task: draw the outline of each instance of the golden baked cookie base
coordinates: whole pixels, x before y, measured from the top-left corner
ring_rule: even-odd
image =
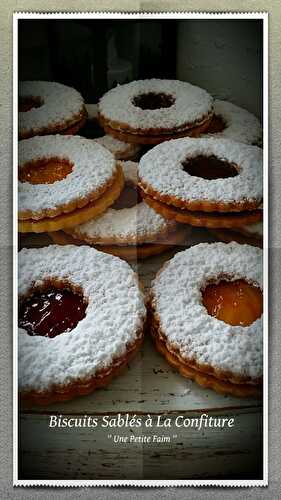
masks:
[[[133,345],[129,346],[125,355],[115,360],[109,368],[100,371],[94,376],[85,380],[81,379],[66,385],[65,386],[53,385],[50,390],[42,391],[28,391],[20,393],[20,399],[23,403],[39,405],[48,405],[57,402],[68,401],[76,397],[87,395],[97,389],[108,385],[112,379],[121,373],[126,367],[128,363],[137,353],[143,341],[143,332],[141,332],[138,338]]]
[[[207,130],[211,122],[212,117],[208,117],[204,122],[199,125],[191,126],[183,130],[179,131],[171,129],[168,134],[167,132],[161,134],[153,133],[153,128],[151,131],[147,131],[147,136],[144,131],[144,133],[132,133],[129,128],[121,130],[118,128],[119,124],[117,122],[116,126],[110,126],[114,123],[100,116],[99,117],[99,122],[102,127],[106,133],[121,141],[130,143],[139,144],[150,144],[155,145],[168,140],[173,139],[187,137],[198,137]]]
[[[124,186],[124,177],[122,169],[118,166],[117,174],[113,183],[102,195],[100,198],[90,202],[85,206],[81,208],[77,208],[71,212],[61,214],[54,217],[48,217],[38,220],[27,219],[27,220],[18,220],[18,231],[24,233],[29,232],[33,232],[37,233],[57,231],[69,227],[81,224],[102,214],[108,207],[112,205],[119,196]]]
[[[212,389],[221,394],[239,397],[260,397],[262,392],[261,387],[249,384],[235,384],[227,381],[221,380],[209,374],[201,372],[186,364],[168,350],[164,341],[154,332],[153,334],[153,338],[156,348],[165,358],[170,365],[178,370],[181,375],[196,382],[199,385],[205,388]]]
[[[83,108],[80,113],[67,121],[66,121],[54,126],[46,127],[36,131],[30,130],[24,133],[19,133],[19,140],[27,139],[35,136],[42,135],[53,135],[55,134],[72,135],[76,134],[79,130],[81,128],[85,125],[87,118],[87,112],[85,108]]]
[[[187,237],[188,230],[187,226],[179,226],[176,222],[172,223],[171,222],[156,233],[149,233],[149,231],[145,234],[139,235],[133,234],[122,237],[122,234],[107,236],[104,234],[92,237],[78,227],[69,228],[66,232],[75,238],[79,239],[86,242],[91,245],[117,245],[128,246],[135,245],[139,246],[145,244],[151,243],[174,244],[178,244],[177,241],[182,242],[185,235]],[[176,243],[173,243],[175,239]]]
[[[18,215],[18,219],[23,221],[26,220],[38,221],[47,218],[52,218],[85,207],[96,200],[101,198],[105,194],[118,178],[123,177],[123,187],[124,185],[124,177],[122,167],[120,164],[116,164],[117,168],[112,177],[103,185],[82,198],[78,198],[71,201],[62,205],[58,205],[53,208],[45,208],[38,212],[33,211],[28,209],[19,211]],[[37,162],[34,162],[34,166],[36,166]],[[40,159],[38,163],[40,166]],[[53,178],[49,180],[53,180]]]
[[[239,227],[258,222],[262,219],[262,211],[258,210],[238,212],[220,213],[216,213],[184,210],[161,202],[142,193],[142,195],[146,203],[158,213],[168,220],[174,220],[181,223],[197,227],[218,228],[232,228]]]
[[[211,232],[218,239],[226,243],[234,241],[240,244],[247,244],[261,248],[263,247],[263,239],[260,237],[256,237],[244,234],[240,232],[236,231],[220,229],[212,229]]]
[[[63,231],[49,232],[48,234],[55,244],[64,245],[68,245],[72,244],[79,245],[90,245],[103,252],[111,254],[126,260],[134,260],[143,259],[163,253],[171,249],[175,246],[185,243],[187,235],[185,231],[174,232],[170,237],[171,243],[168,239],[166,244],[156,243],[152,243],[137,245],[118,245],[96,244],[90,243],[84,240],[75,238],[70,234]]]
[[[183,200],[171,195],[166,195],[154,190],[152,187],[144,183],[140,182],[141,193],[144,198],[145,196],[152,198],[160,203],[183,210],[187,210],[191,212],[204,212],[209,213],[217,212],[225,214],[226,213],[238,213],[246,211],[251,211],[259,209],[261,202],[260,200],[244,200],[240,202],[233,201],[231,202],[227,202],[203,200]]]
[[[61,131],[61,134],[64,135],[74,135],[85,125],[87,120],[87,116],[85,115],[83,118],[76,123],[72,125],[64,130]]]

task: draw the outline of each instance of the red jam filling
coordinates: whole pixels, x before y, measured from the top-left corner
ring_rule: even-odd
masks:
[[[182,163],[185,172],[192,176],[200,177],[201,178],[210,180],[234,177],[238,175],[238,171],[236,167],[232,164],[220,159],[213,155],[209,156],[200,155],[194,158],[188,159]]]
[[[248,326],[261,316],[263,308],[263,298],[262,293],[259,287],[249,284],[245,280],[239,279],[240,280],[230,281],[223,280],[216,284],[209,284],[202,293],[203,303],[207,310],[209,315],[214,316],[218,319],[228,324],[235,326]]]
[[[34,97],[22,97],[24,98],[19,98],[19,102],[18,107],[19,112],[26,112],[34,108],[38,108],[42,106],[43,103],[42,103],[40,98]]]
[[[207,131],[204,133],[214,134],[222,132],[226,127],[226,125],[223,119],[220,115],[214,115],[209,126]]]
[[[111,207],[112,208],[116,210],[118,210],[126,208],[131,208],[136,205],[140,203],[142,200],[141,196],[136,186],[133,186],[129,184],[125,184],[125,186],[121,193],[119,197]]]
[[[144,110],[148,109],[152,110],[155,109],[166,108],[170,107],[174,104],[175,100],[173,96],[165,93],[159,93],[149,92],[147,93],[141,94],[135,97],[132,102],[135,106],[140,108]]]
[[[41,292],[36,292],[22,301],[19,308],[19,327],[25,329],[30,336],[37,335],[53,338],[62,333],[71,331],[75,328],[79,321],[84,318],[87,305],[82,296],[67,289],[50,288]]]

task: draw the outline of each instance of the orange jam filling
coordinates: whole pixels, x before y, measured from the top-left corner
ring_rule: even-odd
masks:
[[[206,132],[204,133],[206,133],[214,134],[219,133],[226,129],[226,125],[223,119],[220,115],[214,115],[208,128]]]
[[[209,284],[202,293],[203,303],[207,310],[209,315],[216,317],[217,319],[234,326],[248,326],[256,320],[262,315],[263,307],[263,299],[262,292],[259,287],[250,284],[240,278],[239,280],[231,281],[222,280],[217,284]]]
[[[220,159],[213,155],[209,156],[200,155],[190,159],[185,160],[182,164],[185,172],[192,176],[194,176],[209,180],[226,178],[238,176],[238,169],[232,164],[224,160],[220,160]]]
[[[63,159],[54,158],[35,161],[33,161],[24,165],[19,171],[19,181],[24,182],[28,182],[32,184],[51,184],[57,181],[61,181],[63,179],[72,172],[73,165],[68,161]]]
[[[133,185],[129,183],[125,183],[125,186],[120,194],[120,196],[110,208],[114,208],[112,209],[118,210],[126,208],[131,208],[136,205],[140,203],[142,199],[136,186],[133,186]]]
[[[38,108],[42,106],[43,103],[40,98],[36,97],[22,97],[24,98],[19,98],[18,111],[21,112],[26,112],[34,108]]]

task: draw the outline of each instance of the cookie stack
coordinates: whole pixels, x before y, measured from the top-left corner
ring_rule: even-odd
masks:
[[[129,83],[108,92],[99,102],[99,120],[106,133],[133,144],[154,145],[140,159],[138,171],[140,192],[145,203],[168,221],[208,229],[219,239],[237,243],[196,245],[178,254],[160,270],[153,284],[149,301],[149,325],[157,348],[180,373],[205,387],[210,387],[219,392],[240,396],[256,395],[260,392],[262,376],[262,321],[262,281],[261,277],[262,255],[260,250],[239,243],[247,243],[256,246],[262,246],[262,222],[263,178],[260,122],[253,115],[231,103],[212,99],[208,93],[185,82],[173,81],[150,80]]]
[[[207,228],[220,239],[231,243],[203,243],[177,253],[159,272],[152,286],[148,302],[148,326],[157,348],[181,374],[221,393],[244,397],[260,394],[262,378],[262,251],[241,241],[261,246],[262,202],[263,192],[261,130],[258,120],[248,112],[230,103],[213,99],[207,91],[186,82],[152,79],[136,81],[116,87],[105,94],[94,109],[86,105],[77,91],[53,82],[25,82],[20,86],[19,105],[19,165],[18,228],[21,233],[47,233],[55,244],[43,249],[21,251],[20,264],[20,386],[23,397],[42,404],[69,399],[107,384],[139,349],[143,336],[146,312],[138,281],[130,266],[116,257],[127,260],[148,259],[169,249],[188,246],[191,227]],[[90,128],[97,119],[104,135],[90,139],[82,136],[86,124]],[[39,357],[43,354],[52,370],[38,370],[34,347]],[[53,339],[34,342],[33,335]],[[87,109],[93,114],[87,122]],[[42,319],[42,303],[45,313]]]
[[[133,82],[117,87],[103,96],[99,104],[99,120],[107,133],[133,144],[147,145],[164,143],[146,154],[141,158],[139,171],[141,191],[145,202],[165,218],[194,226],[220,230],[217,236],[224,236],[225,240],[237,239],[261,245],[261,234],[247,229],[262,221],[262,151],[256,146],[261,144],[261,127],[257,118],[245,110],[225,101],[213,100],[207,92],[185,82],[153,79]],[[167,140],[185,137],[184,139],[167,143]],[[193,141],[188,137],[200,137]]]

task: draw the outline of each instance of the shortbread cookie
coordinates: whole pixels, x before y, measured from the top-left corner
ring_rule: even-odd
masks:
[[[133,160],[137,159],[137,157],[140,151],[140,146],[136,144],[132,144],[121,141],[107,134],[103,136],[95,139],[94,140],[103,146],[107,149],[114,155],[117,160],[125,160],[123,161]]]
[[[56,82],[40,81],[25,81],[19,83],[19,138],[24,139],[32,137],[36,135],[63,134],[75,134],[85,123],[87,116],[83,98],[79,92],[72,88]]]
[[[178,370],[183,377],[193,380],[199,385],[207,389],[212,389],[221,394],[225,395],[229,395],[241,398],[244,397],[261,397],[261,390],[260,386],[256,386],[249,384],[234,384],[230,382],[216,378],[216,377],[195,369],[180,361],[178,357],[170,352],[167,348],[165,342],[161,340],[156,331],[155,332],[154,340],[156,348],[165,358],[168,363],[174,368]]]
[[[185,138],[160,144],[148,152],[141,158],[139,166],[140,187],[146,202],[162,215],[167,218],[197,226],[216,227],[231,227],[251,224],[261,220],[262,214],[260,207],[262,203],[263,188],[262,177],[262,152],[260,148],[224,139],[197,139]]]
[[[71,399],[76,396],[87,394],[94,390],[107,384],[128,362],[137,351],[142,341],[145,316],[145,309],[137,278],[127,263],[117,258],[88,247],[66,246],[51,246],[39,249],[24,249],[19,254],[19,295],[18,380],[21,397],[37,404],[47,404]],[[41,309],[44,302],[44,317]]]
[[[217,228],[235,228],[245,227],[246,224],[252,224],[257,223],[262,220],[262,210],[258,209],[256,210],[237,212],[214,212],[192,211],[180,209],[173,206],[162,203],[150,197],[143,194],[143,198],[148,205],[168,220],[173,220],[183,224],[187,224],[198,227]]]
[[[235,241],[242,244],[248,244],[262,248],[263,244],[263,226],[262,221],[254,224],[240,227],[235,230],[213,229],[212,232],[219,240],[226,242]]]
[[[39,232],[59,230],[83,222],[99,215],[112,205],[122,190],[124,181],[122,168],[118,166],[112,154],[103,147],[89,140],[76,136],[65,136],[57,135],[53,136],[37,137],[19,142],[19,232]]]
[[[171,248],[171,246],[187,243],[189,228],[181,226],[174,221],[168,221],[158,214],[140,199],[137,189],[138,178],[137,175],[137,163],[129,161],[126,162],[119,162],[123,169],[125,180],[125,186],[119,197],[111,207],[103,214],[99,217],[77,226],[71,227],[64,230],[74,239],[70,242],[85,243],[90,245],[97,246],[104,251],[110,251],[114,254],[128,259],[137,257],[142,258],[162,252]],[[50,236],[57,241],[56,235]]]
[[[224,138],[251,145],[256,145],[260,146],[262,142],[262,128],[260,122],[256,117],[256,116],[244,109],[229,102],[221,100],[214,100],[214,114],[208,129],[202,136],[205,137],[214,137],[218,139]]]
[[[205,90],[182,81],[172,80],[150,79],[152,80],[141,80],[118,86],[106,93],[99,101],[99,120],[106,133],[126,142],[141,144],[156,144],[174,138],[188,136],[197,136],[208,128],[213,114],[213,99]]]
[[[103,252],[108,253],[129,261],[135,261],[145,259],[162,253],[170,250],[176,246],[185,246],[188,242],[188,233],[183,229],[178,229],[164,238],[162,243],[160,238],[158,242],[136,245],[106,245],[97,244],[95,245],[88,243],[87,244]],[[77,238],[73,238],[70,234],[63,231],[57,231],[48,233],[53,242],[60,245],[85,245],[86,242]]]
[[[169,361],[173,364],[186,376],[195,380],[203,385],[222,392],[242,396],[255,395],[261,391],[263,364],[262,305],[262,250],[248,245],[216,243],[210,244],[205,243],[197,245],[177,254],[168,262],[163,267],[157,275],[152,285],[149,307],[151,331],[158,347]]]

